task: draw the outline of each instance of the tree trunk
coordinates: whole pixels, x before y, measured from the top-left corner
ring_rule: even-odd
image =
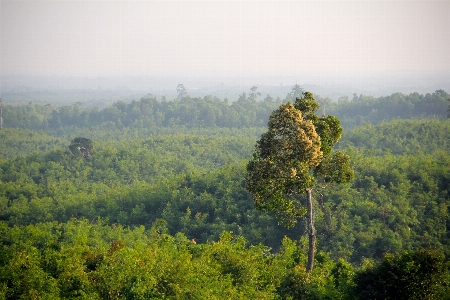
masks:
[[[308,226],[309,246],[308,253],[307,272],[311,272],[313,268],[314,261],[315,247],[315,243],[316,239],[315,232],[313,224],[313,217],[312,196],[312,189],[311,188],[307,189],[306,188],[307,196],[307,216]]]

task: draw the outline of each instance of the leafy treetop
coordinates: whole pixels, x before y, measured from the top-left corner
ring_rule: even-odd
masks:
[[[268,124],[268,129],[257,142],[253,156],[247,167],[247,188],[252,195],[257,209],[267,211],[273,211],[283,224],[289,227],[295,224],[297,218],[304,215],[306,211],[295,196],[301,194],[314,187],[318,179],[327,182],[345,183],[353,179],[353,172],[350,167],[348,156],[340,152],[332,152],[332,148],[341,137],[342,131],[339,119],[332,116],[318,117],[315,113],[319,108],[319,104],[315,102],[313,94],[308,92],[303,92],[302,97],[298,97],[294,104],[290,103],[283,104],[271,114]]]
[[[93,149],[93,143],[91,139],[81,137],[77,137],[72,140],[70,145],[69,148],[71,152],[75,155],[80,155],[80,153],[83,157],[88,158],[90,157]]]

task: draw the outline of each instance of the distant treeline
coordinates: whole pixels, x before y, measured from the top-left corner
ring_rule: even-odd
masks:
[[[354,94],[353,99],[341,98],[338,103],[330,105],[330,109],[326,111],[329,114],[337,116],[341,121],[343,126],[348,129],[366,123],[377,124],[383,121],[389,121],[393,119],[426,118],[434,117],[441,118],[447,117],[450,95],[443,90],[438,90],[431,94],[428,93],[424,95],[416,92],[408,95],[397,93],[387,96],[377,98],[370,96],[358,95]]]
[[[284,99],[268,97],[258,100],[259,93],[254,88],[248,96],[244,93],[234,102],[210,96],[192,98],[187,95],[179,99],[169,101],[164,98],[158,99],[154,96],[148,95],[138,100],[134,100],[129,103],[119,101],[110,106],[100,110],[97,108],[83,109],[82,103],[78,102],[71,106],[59,106],[30,104],[21,106],[4,105],[3,115],[4,127],[38,130],[58,130],[72,128],[88,128],[104,126],[108,129],[166,127],[183,126],[189,128],[209,128],[213,127],[226,128],[265,127],[271,112],[284,102],[293,101],[302,89],[297,84]],[[450,94],[442,90],[438,90],[433,93],[422,94],[414,93],[407,95],[399,93],[377,98],[371,96],[355,95],[352,100],[347,97],[341,97],[338,102],[334,102],[329,98],[315,97],[321,105],[319,113],[336,116],[340,119],[344,128],[348,129],[366,123],[377,124],[384,120],[388,121],[397,118],[446,118]]]

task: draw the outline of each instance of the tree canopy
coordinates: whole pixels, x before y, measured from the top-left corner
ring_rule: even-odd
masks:
[[[93,150],[93,143],[91,139],[81,137],[77,137],[72,140],[70,145],[69,148],[71,152],[75,155],[80,155],[88,159],[91,155]]]
[[[283,224],[289,227],[294,225],[299,217],[303,216],[306,212],[305,208],[295,195],[304,194],[307,189],[313,188],[318,180],[341,183],[350,181],[354,176],[349,164],[349,157],[341,152],[332,152],[332,148],[341,136],[342,131],[339,120],[332,116],[319,117],[314,113],[320,108],[311,93],[305,92],[302,97],[297,98],[295,104],[287,103],[282,105],[270,115],[267,132],[263,133],[257,143],[252,157],[247,166],[247,172],[246,185],[254,200],[256,208],[262,210],[273,211]]]
[[[299,85],[285,99],[259,98],[255,87],[236,101],[222,101],[215,97],[194,98],[189,96],[173,101],[147,96],[139,101],[123,100],[101,110],[77,104],[72,106],[8,105],[4,107],[5,125],[0,134],[0,299],[192,299],[374,299],[447,299],[450,292],[450,275],[448,263],[450,256],[450,119],[446,119],[449,95],[442,91],[425,95],[400,93],[378,98],[355,95],[352,101],[343,99],[337,103],[302,91]],[[271,181],[285,199],[293,201],[300,214],[308,211],[306,221],[300,220],[288,228],[281,226],[273,215],[256,209],[252,196],[245,188],[246,166],[262,133],[265,148],[258,150],[274,162],[267,174],[279,177]],[[309,240],[317,234],[316,256],[311,260]],[[349,180],[341,170],[352,170],[356,179],[349,184],[333,184]],[[295,166],[298,178],[291,177],[292,168],[283,169],[283,161]],[[266,126],[273,109],[279,114],[270,120],[274,130],[269,132]],[[292,181],[292,191],[274,184]],[[84,158],[80,148],[90,149],[91,159]],[[308,261],[314,261],[314,270],[308,269]]]
[[[341,152],[332,152],[332,148],[341,137],[342,129],[338,118],[330,116],[319,117],[314,113],[321,107],[314,99],[313,93],[303,92],[302,97],[298,97],[294,105],[290,103],[283,104],[270,115],[267,132],[263,133],[255,148],[252,158],[247,166],[246,187],[252,195],[257,209],[268,211],[273,211],[282,224],[291,227],[296,223],[298,218],[307,213],[308,223],[309,249],[307,269],[311,271],[313,266],[315,242],[315,232],[313,224],[313,209],[311,192],[317,181],[343,183],[348,182],[353,179],[353,172],[350,166],[349,157]],[[299,194],[307,194],[306,210],[299,198]]]

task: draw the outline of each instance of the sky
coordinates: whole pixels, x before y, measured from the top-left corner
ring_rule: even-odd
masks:
[[[0,76],[78,76],[90,78],[116,76],[155,76],[179,78],[233,78],[238,79],[249,78],[255,82],[267,80],[277,84],[285,77],[301,81],[330,80],[336,82],[346,79],[354,82],[376,78],[415,78],[419,80],[431,77],[450,83],[450,1],[220,1],[0,1]]]

